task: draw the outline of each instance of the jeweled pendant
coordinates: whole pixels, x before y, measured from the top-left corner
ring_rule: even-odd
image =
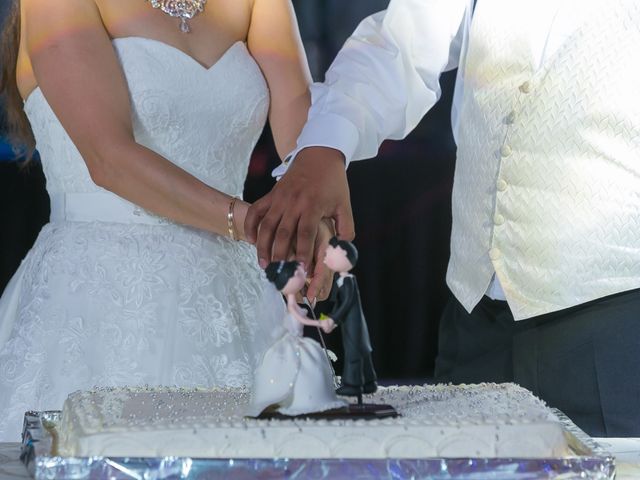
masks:
[[[153,8],[159,9],[170,16],[180,18],[180,23],[179,27],[181,32],[186,33],[192,32],[188,21],[203,11],[207,0],[145,0],[150,2]]]
[[[191,31],[191,29],[188,23],[186,18],[181,18],[180,21],[180,31],[183,33],[190,33]]]

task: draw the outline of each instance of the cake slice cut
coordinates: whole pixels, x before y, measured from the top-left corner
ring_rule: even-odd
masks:
[[[59,431],[59,453],[64,456],[156,457],[177,456],[196,458],[453,458],[560,458],[571,454],[560,421],[546,405],[526,390],[514,384],[481,384],[477,385],[438,385],[385,387],[366,400],[372,403],[389,403],[402,415],[398,418],[378,420],[311,420],[307,419],[259,420],[243,417],[250,397],[248,390],[235,388],[201,389],[159,388],[113,388],[79,392],[70,395],[64,406]]]

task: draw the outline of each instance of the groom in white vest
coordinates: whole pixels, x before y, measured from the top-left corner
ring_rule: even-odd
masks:
[[[435,380],[457,382],[516,381],[563,411],[590,434],[598,436],[640,436],[640,168],[640,1],[628,0],[479,0],[475,6],[472,0],[391,0],[388,9],[365,20],[345,45],[328,72],[325,83],[313,86],[313,105],[308,122],[290,159],[276,173],[284,176],[271,193],[252,207],[246,225],[262,259],[285,257],[292,240],[296,241],[300,260],[310,263],[315,227],[322,216],[336,219],[339,236],[348,239],[354,236],[344,164],[375,156],[382,140],[404,138],[440,97],[439,75],[447,70],[459,67],[452,119],[458,148],[453,197],[453,226],[447,282],[455,297],[442,318]]]

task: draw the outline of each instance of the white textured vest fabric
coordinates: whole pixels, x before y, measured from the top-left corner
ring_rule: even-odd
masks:
[[[531,64],[525,41],[518,42],[527,27],[527,16],[520,3],[507,0],[481,3],[473,22],[465,72],[465,88],[458,139],[458,157],[453,197],[452,251],[447,278],[450,288],[468,311],[472,310],[486,290],[495,271],[516,320],[555,311],[619,292],[640,287],[640,95],[637,90],[640,77],[640,3],[635,0],[585,1],[583,8],[590,9],[583,23],[558,51],[537,71]],[[495,22],[495,18],[521,19],[513,22]]]

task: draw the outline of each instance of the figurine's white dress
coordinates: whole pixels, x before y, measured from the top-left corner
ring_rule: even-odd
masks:
[[[259,268],[253,246],[179,225],[152,215],[92,183],[86,165],[38,88],[26,101],[25,108],[34,130],[52,202],[52,216],[0,300],[0,441],[18,441],[25,410],[60,409],[69,392],[94,386],[155,385],[199,386],[250,385],[252,371],[274,339],[282,336],[282,319],[286,311],[281,295],[270,285]],[[241,196],[251,153],[264,126],[269,106],[269,91],[260,70],[242,42],[235,43],[215,65],[207,69],[180,51],[164,43],[130,36],[113,42],[128,82],[136,140],[215,188],[235,196]]]
[[[345,402],[336,397],[332,373],[327,356],[319,343],[313,339],[303,336],[303,326],[289,314],[284,317],[285,333],[266,352],[262,361],[255,371],[251,401],[247,411],[247,416],[257,416],[268,407],[277,406],[276,411],[286,415],[297,415],[328,410],[345,406]]]

